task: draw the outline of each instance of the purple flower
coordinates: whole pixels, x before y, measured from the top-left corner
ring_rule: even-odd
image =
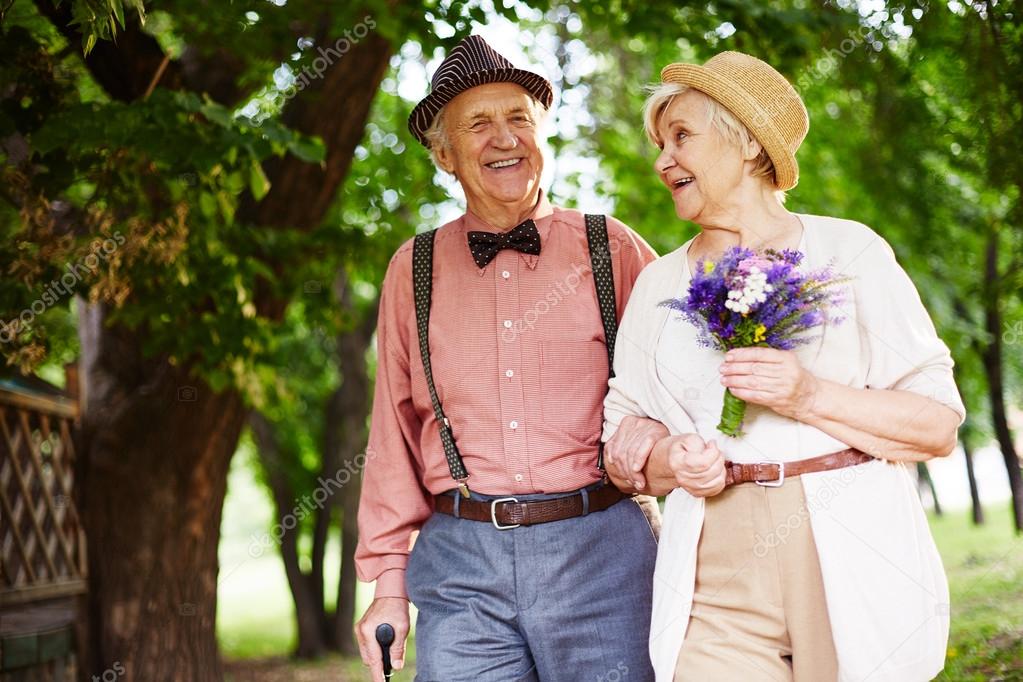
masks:
[[[845,301],[844,292],[837,284],[847,281],[836,276],[831,267],[803,273],[799,269],[805,255],[795,250],[767,251],[759,255],[748,248],[732,247],[716,261],[700,259],[685,297],[661,302],[698,328],[700,345],[724,351],[736,347],[761,346],[790,350],[811,340],[805,333],[824,324],[837,324],[843,319],[830,313]]]

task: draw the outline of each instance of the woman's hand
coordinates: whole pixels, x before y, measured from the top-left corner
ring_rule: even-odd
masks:
[[[613,479],[628,481],[635,490],[643,490],[647,484],[643,471],[653,447],[660,440],[668,436],[668,430],[662,423],[651,419],[631,416],[627,416],[622,419],[616,432],[606,444],[604,452],[604,468]]]
[[[677,485],[696,497],[710,497],[718,494],[725,488],[726,474],[723,457],[713,440],[705,443],[696,433],[669,437],[668,454],[668,462],[675,476]]]
[[[819,383],[815,376],[801,366],[795,352],[764,348],[742,348],[729,350],[720,369],[722,383],[737,397],[749,403],[765,406],[783,416],[802,421],[813,406]]]

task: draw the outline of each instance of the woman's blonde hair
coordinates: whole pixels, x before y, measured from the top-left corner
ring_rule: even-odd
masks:
[[[712,126],[728,143],[738,147],[744,156],[749,152],[751,145],[759,143],[747,127],[729,111],[715,100],[701,91],[692,89],[703,97],[706,104],[706,124]],[[674,99],[693,88],[675,83],[663,83],[650,86],[650,93],[644,105],[643,116],[645,133],[651,142],[660,147],[662,143],[657,132],[657,125],[664,112]],[[753,162],[752,177],[765,177],[771,184],[775,184],[775,165],[761,144],[760,152]],[[775,195],[783,202],[785,195],[784,191],[778,190]]]

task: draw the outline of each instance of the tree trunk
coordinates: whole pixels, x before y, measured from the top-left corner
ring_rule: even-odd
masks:
[[[932,497],[935,515],[941,517],[943,513],[934,483],[927,466],[925,462],[917,462],[918,477],[921,483],[927,486],[930,492]]]
[[[258,453],[267,475],[274,499],[276,511],[276,523],[280,525],[275,534],[280,535],[280,551],[289,587],[295,606],[298,639],[294,655],[299,658],[313,658],[321,656],[326,652],[326,643],[322,635],[321,616],[323,606],[322,591],[318,600],[309,575],[302,572],[299,563],[297,542],[300,532],[300,525],[293,512],[298,503],[294,489],[288,480],[284,464],[285,459],[294,460],[282,453],[272,425],[260,412],[252,411],[249,418]]]
[[[311,581],[318,599],[319,625],[323,639],[333,649],[337,648],[333,626],[334,614],[327,612],[325,594],[325,575],[324,564],[329,533],[339,502],[336,495],[332,494],[317,512],[313,533]],[[338,388],[329,396],[324,407],[325,413],[320,475],[322,480],[337,480],[341,466],[339,441],[337,425],[341,408],[339,403],[342,389]]]
[[[985,325],[990,341],[983,349],[982,359],[987,377],[993,427],[1006,465],[1011,490],[1013,519],[1017,533],[1023,533],[1023,475],[1007,419],[1004,393],[1002,351],[1002,323],[997,292],[990,289],[998,285],[998,229],[993,226],[990,230],[986,256],[986,280],[989,289],[985,298]]]
[[[215,631],[218,565],[217,554],[228,467],[244,421],[243,403],[235,392],[216,393],[165,358],[143,358],[140,348],[141,333],[105,325],[108,309],[102,304],[87,304],[79,297],[79,334],[83,353],[79,370],[83,397],[80,510],[88,542],[89,589],[86,657],[81,670],[86,677],[122,668],[125,680],[211,682],[223,679]]]
[[[338,336],[337,353],[342,383],[337,403],[338,413],[332,423],[337,425],[337,437],[341,466],[352,474],[349,482],[341,491],[341,545],[342,559],[338,581],[338,590],[335,614],[334,641],[341,652],[348,655],[358,655],[358,649],[353,632],[357,580],[354,563],[355,548],[358,540],[357,525],[357,512],[361,486],[361,474],[368,454],[365,450],[368,435],[367,422],[371,406],[371,384],[365,357],[376,326],[377,304],[363,314],[361,321],[351,330]],[[343,309],[356,313],[351,297],[347,279],[342,271],[334,283],[335,295]]]
[[[124,667],[124,680],[204,682],[223,678],[215,634],[219,533],[228,467],[247,413],[237,392],[213,393],[203,382],[188,376],[187,367],[161,358],[145,359],[141,352],[144,326],[134,332],[104,325],[108,314],[104,305],[83,306],[79,321],[83,398],[81,469],[83,524],[89,543],[89,600],[87,651],[81,672],[101,676],[117,662]],[[324,164],[309,164],[292,155],[268,160],[265,165],[273,186],[258,204],[250,194],[243,195],[237,218],[261,229],[316,227],[324,217],[348,171],[393,49],[386,39],[373,32],[360,41],[324,76],[289,102],[282,119],[303,134],[320,136],[327,148]],[[112,98],[128,102],[138,101],[155,82],[154,75],[166,65],[159,86],[208,93],[221,104],[237,101],[237,55],[203,57],[187,50],[178,64],[163,53],[157,41],[133,24],[112,42],[101,42],[84,62],[96,82]],[[36,6],[73,45],[82,37],[69,23],[69,4],[38,0]],[[281,319],[288,301],[263,284],[255,292],[257,311],[270,319]],[[271,260],[267,265],[278,271],[284,266]]]
[[[342,561],[339,577],[335,635],[338,651],[349,656],[357,656],[359,652],[353,631],[356,614],[356,599],[357,577],[354,560],[356,546],[358,541],[357,514],[361,487],[359,474],[342,492],[342,539],[341,543]]]
[[[972,514],[972,521],[974,525],[980,525],[984,524],[984,513],[980,498],[974,469],[972,449],[968,443],[968,438],[963,438],[962,443],[966,463],[969,486],[971,498]]]

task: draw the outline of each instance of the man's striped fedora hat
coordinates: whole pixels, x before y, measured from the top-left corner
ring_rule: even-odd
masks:
[[[428,147],[425,134],[442,107],[462,92],[476,86],[498,82],[508,82],[520,85],[532,94],[545,108],[549,108],[553,100],[551,84],[540,75],[516,68],[512,63],[496,51],[480,36],[470,35],[453,48],[433,75],[431,92],[413,109],[408,122],[409,129],[419,142]]]

